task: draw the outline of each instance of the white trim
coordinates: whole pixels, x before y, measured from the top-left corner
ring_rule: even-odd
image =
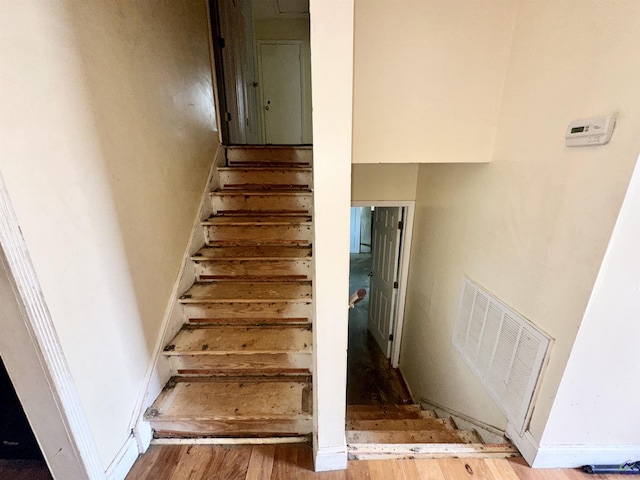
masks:
[[[105,472],[108,480],[124,480],[136,461],[139,455],[137,442],[133,435],[130,435],[114,459]]]
[[[532,466],[534,468],[574,468],[589,464],[604,465],[621,465],[630,461],[638,461],[640,453],[640,445],[543,445],[538,448],[538,453]]]
[[[345,470],[347,467],[348,454],[347,453],[346,444],[341,447],[334,447],[318,449],[314,442],[314,468],[315,472],[319,472],[339,470]]]
[[[176,334],[183,324],[184,320],[180,306],[177,300],[180,293],[188,288],[195,280],[195,270],[187,268],[190,264],[192,254],[204,244],[204,233],[200,222],[213,212],[209,192],[215,189],[218,183],[217,168],[224,155],[225,150],[222,145],[218,144],[210,169],[207,182],[202,195],[198,213],[193,224],[189,240],[183,258],[180,270],[172,289],[162,322],[159,335],[156,340],[151,362],[145,376],[144,387],[133,411],[130,427],[133,431],[139,448],[139,453],[145,453],[152,439],[152,432],[144,418],[144,413],[158,396],[171,375],[168,362],[162,362],[162,353],[165,343]]]
[[[23,319],[44,369],[52,396],[57,404],[61,422],[66,426],[74,453],[79,463],[78,467],[92,480],[105,479],[104,469],[68,366],[34,268],[4,181],[0,174],[0,243],[5,255],[9,272],[15,282],[16,296],[24,307]],[[45,457],[50,467],[55,471],[53,460]]]
[[[392,367],[397,369],[399,364],[405,311],[410,257],[415,213],[415,201],[378,201],[372,200],[368,201],[352,201],[350,206],[357,207],[365,207],[369,206],[380,207],[404,207],[406,212],[401,240],[400,261],[400,268],[398,274],[399,289],[398,290],[398,307],[396,310],[396,318],[394,319],[393,338],[397,340],[392,342],[391,354],[390,358]]]
[[[538,442],[528,430],[522,435],[520,435],[515,426],[508,422],[506,432],[507,436],[516,446],[529,465],[533,465],[537,455],[539,447]]]

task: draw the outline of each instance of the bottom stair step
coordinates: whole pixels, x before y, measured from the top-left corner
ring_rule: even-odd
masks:
[[[348,460],[380,460],[413,459],[468,458],[502,458],[519,457],[520,453],[512,444],[459,444],[349,444],[348,449]]]
[[[309,377],[281,377],[206,378],[174,378],[167,386],[145,415],[155,432],[155,437],[211,437],[220,436],[231,437],[254,436],[291,436],[306,435],[312,432],[311,389]]]
[[[353,444],[369,443],[388,444],[419,443],[463,443],[467,444],[476,443],[480,444],[483,443],[477,432],[469,430],[399,430],[395,431],[391,430],[371,430],[367,431],[357,430],[352,430],[346,432],[347,444]]]

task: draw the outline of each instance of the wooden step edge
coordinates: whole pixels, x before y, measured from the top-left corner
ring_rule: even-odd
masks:
[[[307,161],[278,161],[270,160],[272,161],[260,160],[247,160],[243,161],[237,160],[227,160],[227,167],[247,167],[252,166],[269,167],[276,168],[283,167],[288,169],[303,168],[310,168],[312,165],[312,163]]]
[[[291,369],[274,369],[254,368],[250,370],[242,369],[233,370],[233,369],[195,369],[176,369],[177,377],[190,378],[205,375],[215,377],[223,377],[228,379],[236,377],[241,377],[253,374],[262,377],[270,377],[274,376],[281,377],[286,377],[290,379],[296,379],[300,377],[306,377],[310,375],[310,369],[306,368]]]
[[[240,215],[234,217],[233,221],[218,222],[214,221],[219,218],[229,218],[231,217],[218,216],[208,217],[210,218],[201,222],[202,226],[226,227],[227,226],[268,226],[272,225],[279,226],[312,226],[312,220],[310,216],[306,215],[281,215],[281,218],[269,218],[271,216],[265,215],[265,219],[264,219],[256,218],[256,215]]]
[[[285,444],[310,443],[312,439],[311,435],[295,435],[293,436],[261,437],[194,437],[190,438],[168,437],[154,437],[151,441],[151,445],[274,445]]]
[[[347,405],[346,408],[347,412],[351,411],[356,412],[392,411],[396,411],[400,410],[405,411],[410,411],[414,412],[418,411],[422,411],[422,407],[418,404],[386,404],[381,405]]]
[[[276,192],[268,191],[270,190],[265,191],[260,189],[252,190],[249,189],[245,190],[232,190],[230,191],[223,188],[218,189],[208,193],[211,198],[220,197],[293,197],[309,197],[314,194],[311,190],[307,191],[302,191],[299,189],[293,189],[289,192],[286,190],[281,189]]]
[[[311,343],[306,347],[290,347],[282,350],[264,349],[249,350],[233,349],[231,348],[223,350],[178,350],[174,349],[168,350],[163,350],[162,354],[167,357],[176,356],[210,357],[217,356],[248,356],[246,357],[261,355],[285,355],[289,354],[294,355],[312,355]]]
[[[293,172],[300,173],[298,172],[310,173],[314,172],[312,166],[297,166],[290,168],[285,167],[285,168],[265,166],[258,164],[249,164],[244,166],[230,166],[226,165],[217,167],[217,172],[236,172],[242,170],[246,170],[250,172],[267,171],[279,171]]]
[[[238,318],[236,319],[230,318],[193,317],[188,319],[186,324],[192,326],[264,326],[297,325],[312,325],[310,318],[298,317],[300,318],[293,317],[277,318],[279,317],[258,319],[248,318]]]
[[[240,247],[245,246],[268,246],[272,247],[283,246],[306,246],[312,243],[308,240],[261,240],[257,239],[251,240],[213,240],[209,239],[206,243],[207,246],[217,247],[234,246]]]
[[[224,303],[245,304],[268,303],[272,304],[295,303],[303,303],[310,304],[312,303],[310,297],[298,298],[267,299],[263,298],[248,299],[244,298],[221,298],[217,299],[197,298],[182,298],[182,297],[177,300],[183,305],[192,304],[199,304],[203,305]]]
[[[248,330],[264,331],[265,329],[278,330],[295,330],[312,331],[311,324],[306,324],[300,325],[287,323],[282,325],[276,324],[244,325],[246,324],[222,326],[224,325],[205,325],[201,326],[188,324],[184,323],[179,332],[183,330],[197,330],[206,329],[213,330],[226,329],[247,331]],[[299,319],[291,319],[295,321]]]
[[[349,460],[376,460],[411,459],[468,458],[509,458],[521,456],[520,452],[512,444],[419,444],[363,444],[353,443],[347,445]]]
[[[280,257],[276,256],[242,256],[220,257],[210,257],[202,255],[194,255],[189,258],[196,263],[213,262],[240,262],[244,263],[255,262],[269,262],[284,261],[288,262],[295,261],[310,261],[313,257],[309,254],[304,256],[284,256]]]
[[[216,209],[216,217],[234,217],[241,216],[239,217],[248,216],[263,215],[267,217],[272,217],[276,216],[283,217],[292,217],[309,216],[310,209],[298,210],[288,210],[284,209],[278,210],[261,210],[257,209],[249,210],[236,209],[238,210],[226,209]]]
[[[309,184],[301,184],[269,183],[253,184],[247,183],[241,184],[223,183],[221,186],[221,191],[225,191],[230,192],[248,190],[261,191],[272,191],[276,192],[281,190],[286,191],[290,190],[295,191],[304,191],[312,194],[313,190]]]
[[[186,377],[172,376],[165,386],[163,390],[169,390],[176,386],[179,383],[247,383],[278,382],[291,382],[292,380],[285,376],[264,378],[259,375],[253,375],[237,376],[233,378],[233,380],[227,378],[211,377],[204,375],[198,376]],[[310,374],[308,375],[301,376],[296,380],[296,383],[305,384],[310,387],[312,378]]]
[[[306,143],[301,144],[234,144],[224,145],[225,150],[264,150],[268,149],[273,150],[312,150],[314,144]]]
[[[254,275],[208,275],[198,275],[198,282],[201,283],[228,282],[243,280],[241,281],[250,281],[253,283],[262,283],[266,282],[270,283],[275,282],[288,282],[292,283],[310,279],[309,275],[259,275],[261,276]]]

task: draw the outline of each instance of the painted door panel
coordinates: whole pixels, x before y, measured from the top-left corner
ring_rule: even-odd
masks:
[[[260,43],[259,48],[263,120],[265,144],[302,144],[303,110],[302,67],[301,59],[302,45],[298,43]]]
[[[400,218],[400,207],[376,207],[373,213],[372,226],[372,271],[370,291],[370,299],[368,327],[376,341],[388,359],[391,355],[391,342],[389,338],[393,328],[393,322],[395,310],[396,294],[394,283],[397,279],[400,231],[398,225]]]

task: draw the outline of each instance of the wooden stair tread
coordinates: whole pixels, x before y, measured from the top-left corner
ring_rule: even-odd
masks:
[[[212,216],[202,222],[202,226],[237,225],[254,225],[258,226],[265,225],[311,225],[311,217],[307,215],[303,215],[289,216],[285,215],[277,216],[272,215],[268,216],[262,216],[254,214],[253,215],[235,216]]]
[[[468,458],[502,458],[519,457],[520,453],[512,444],[488,444],[476,443],[462,444],[458,443],[450,444],[445,443],[437,444],[431,443],[427,444],[421,443],[392,444],[350,443],[348,447],[349,460],[383,460],[406,459]]]
[[[277,281],[262,282],[224,281],[226,282],[195,283],[179,299],[181,303],[205,303],[228,302],[266,302],[311,301],[311,282],[305,281],[275,282]]]
[[[155,420],[188,418],[229,420],[238,419],[276,419],[280,417],[309,417],[308,402],[303,397],[308,394],[309,386],[307,379],[278,378],[272,381],[247,377],[239,379],[235,378],[211,378],[176,381],[172,388],[165,388],[146,416]]]
[[[414,443],[482,443],[482,439],[478,436],[477,432],[468,430],[404,430],[385,430],[381,431],[375,430],[352,430],[346,432],[347,444],[354,443],[358,444],[365,443],[391,444]]]
[[[217,168],[218,172],[240,171],[255,172],[279,172],[283,171],[294,172],[311,172],[314,170],[312,168],[307,166],[285,167],[261,166],[263,165],[255,164],[257,165],[235,166],[221,166]]]
[[[187,354],[191,355],[262,354],[280,353],[284,352],[311,353],[312,333],[308,328],[302,327],[226,327],[211,327],[185,328],[180,331],[165,350],[164,354],[169,356]]]
[[[370,431],[391,430],[391,431],[414,430],[457,430],[456,426],[451,418],[422,418],[420,419],[388,419],[366,420],[347,420],[346,427],[347,430]]]
[[[288,190],[282,189],[274,191],[255,189],[235,190],[219,189],[210,193],[211,197],[219,196],[262,196],[266,197],[271,196],[308,196],[312,195],[312,191],[309,189],[305,190],[295,189]]]
[[[311,258],[311,246],[285,245],[282,246],[278,245],[273,246],[267,245],[251,246],[206,246],[200,249],[191,259],[196,262],[219,260],[268,260],[272,259],[277,260],[292,259],[294,260]]]
[[[434,418],[438,418],[434,410],[422,410],[421,405],[411,404],[408,405],[347,405],[346,416],[347,420],[372,420],[411,419]]]

